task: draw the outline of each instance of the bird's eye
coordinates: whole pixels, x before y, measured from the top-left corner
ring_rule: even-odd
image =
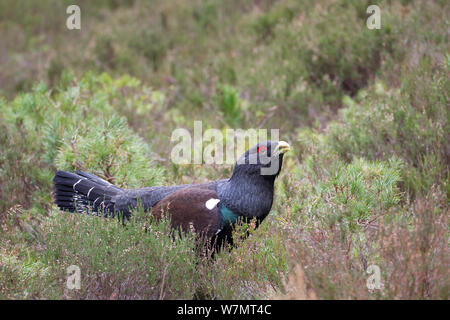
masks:
[[[257,153],[266,153],[267,149],[265,146],[261,146],[257,148]]]

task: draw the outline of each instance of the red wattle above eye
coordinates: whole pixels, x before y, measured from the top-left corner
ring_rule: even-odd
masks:
[[[261,151],[265,151],[268,149],[264,146],[259,147],[257,149],[257,153],[259,153]]]

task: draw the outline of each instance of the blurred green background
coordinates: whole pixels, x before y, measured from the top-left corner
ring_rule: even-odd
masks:
[[[132,298],[175,299],[179,298],[258,299],[281,298],[314,299],[449,299],[448,267],[449,159],[449,26],[450,8],[447,1],[255,0],[151,0],[45,1],[0,0],[0,224],[0,299],[119,299]],[[213,263],[195,254],[192,235],[174,240],[167,235],[167,222],[151,225],[153,232],[143,232],[148,227],[145,213],[138,211],[125,229],[116,221],[63,213],[51,205],[51,180],[56,169],[89,171],[128,189],[162,184],[201,182],[230,176],[231,166],[171,164],[171,132],[178,127],[192,130],[194,120],[203,120],[203,128],[280,128],[280,138],[289,142],[293,148],[276,183],[276,196],[272,212],[259,229],[240,225],[236,234],[250,230],[251,236],[230,253],[221,253]],[[82,289],[76,292],[65,289],[66,266],[78,264],[82,271]],[[66,29],[66,7],[72,3],[81,7],[81,30]],[[366,26],[368,5],[377,4],[381,10],[381,29],[369,30]],[[368,265],[380,266],[383,288],[367,290]]]

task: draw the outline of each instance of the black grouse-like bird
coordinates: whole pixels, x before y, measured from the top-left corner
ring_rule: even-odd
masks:
[[[72,212],[99,214],[107,216],[114,216],[121,213],[127,218],[140,202],[145,211],[150,211],[153,216],[158,218],[167,213],[169,215],[172,228],[186,231],[194,229],[198,233],[220,244],[225,240],[232,243],[231,234],[233,225],[240,218],[246,220],[256,218],[258,224],[269,214],[273,201],[275,179],[280,172],[284,153],[291,149],[289,144],[283,141],[269,141],[258,144],[246,151],[237,161],[231,178],[202,184],[190,184],[171,186],[158,186],[129,190],[122,189],[94,175],[79,171],[74,173],[63,171],[57,171],[53,180],[55,186],[54,201],[60,209]]]

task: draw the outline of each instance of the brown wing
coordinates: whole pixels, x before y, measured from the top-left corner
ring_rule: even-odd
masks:
[[[158,202],[152,209],[152,215],[159,219],[163,215],[168,214],[170,218],[172,227],[176,229],[180,228],[184,231],[194,230],[195,232],[204,234],[209,237],[213,237],[221,229],[221,219],[219,210],[217,205],[210,209],[206,206],[206,202],[211,199],[218,199],[218,195],[215,191],[202,188],[191,187],[176,191]]]

